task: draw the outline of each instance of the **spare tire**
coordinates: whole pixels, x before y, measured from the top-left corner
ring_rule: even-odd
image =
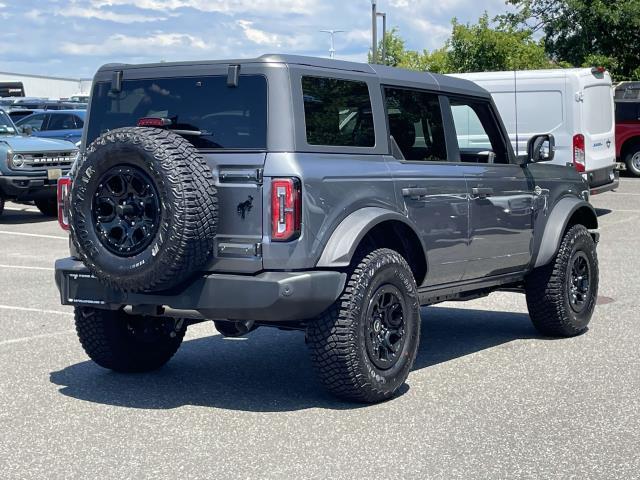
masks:
[[[99,137],[88,147],[85,158],[75,176],[71,193],[70,226],[73,241],[81,259],[93,274],[106,285],[115,289],[132,292],[144,292],[165,290],[182,283],[205,265],[212,253],[217,220],[217,198],[213,175],[205,160],[189,142],[175,133],[157,128],[128,127],[112,130]]]

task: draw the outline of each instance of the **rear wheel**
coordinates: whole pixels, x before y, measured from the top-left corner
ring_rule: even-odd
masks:
[[[396,252],[388,249],[379,249],[366,256],[350,275],[344,293],[331,308],[310,324],[307,334],[307,341],[310,348],[312,361],[322,382],[329,391],[343,399],[372,403],[390,398],[405,381],[416,358],[420,335],[420,316],[416,284],[412,272],[404,258]]]
[[[35,200],[35,204],[42,214],[49,217],[57,217],[58,212],[57,209],[57,200],[54,198],[47,198],[45,199],[41,199]]]
[[[525,281],[526,298],[530,316],[535,327],[544,335],[558,337],[568,337],[578,335],[586,331],[596,305],[598,289],[599,273],[595,242],[585,227],[581,225],[575,225],[566,232],[556,257],[550,264],[534,270]]]
[[[625,162],[628,172],[634,176],[640,177],[640,145],[636,145],[638,146],[633,147],[632,151],[627,154],[625,158]]]
[[[184,320],[136,315],[130,315],[121,310],[114,311],[83,307],[76,307],[75,312],[76,330],[82,346],[89,357],[100,366],[119,372],[145,372],[160,368],[175,354],[181,344],[186,331],[186,324]]]

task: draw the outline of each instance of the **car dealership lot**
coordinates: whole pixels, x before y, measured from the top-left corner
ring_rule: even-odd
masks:
[[[537,476],[544,478],[637,478],[640,467],[640,323],[638,318],[640,210],[640,180],[622,178],[620,190],[593,198],[600,217],[602,237],[599,248],[601,275],[600,302],[588,333],[578,338],[559,340],[540,338],[530,324],[522,295],[501,293],[468,303],[451,303],[423,309],[423,333],[418,361],[399,397],[380,405],[366,406],[338,402],[323,391],[313,374],[302,333],[259,330],[242,339],[222,339],[208,322],[191,327],[179,354],[164,368],[151,374],[121,375],[101,369],[87,359],[75,336],[71,310],[60,305],[53,279],[53,260],[67,253],[67,236],[34,208],[10,203],[0,221],[0,416],[0,469],[4,478],[385,478],[496,478]]]

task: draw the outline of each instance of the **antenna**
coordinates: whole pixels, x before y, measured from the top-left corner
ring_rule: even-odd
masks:
[[[519,157],[519,139],[518,118],[518,100],[517,93],[518,95],[517,86],[517,72],[518,71],[514,70],[514,103],[515,113],[516,147],[516,157]]]

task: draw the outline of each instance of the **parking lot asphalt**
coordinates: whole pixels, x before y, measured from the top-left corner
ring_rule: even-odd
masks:
[[[619,190],[592,198],[601,221],[600,266],[600,302],[587,334],[573,339],[553,340],[540,337],[530,324],[523,295],[500,292],[480,300],[423,308],[421,345],[414,369],[398,397],[380,405],[366,406],[338,402],[323,391],[313,374],[302,333],[260,329],[243,339],[223,339],[208,322],[191,327],[180,351],[166,367],[152,374],[118,375],[89,362],[75,335],[71,308],[61,307],[53,279],[53,260],[67,255],[67,238],[54,221],[44,218],[32,207],[10,203],[0,221],[0,477],[8,479],[37,478],[448,478],[532,478],[619,479],[640,478],[640,324],[638,302],[640,287],[640,180],[623,178]]]

